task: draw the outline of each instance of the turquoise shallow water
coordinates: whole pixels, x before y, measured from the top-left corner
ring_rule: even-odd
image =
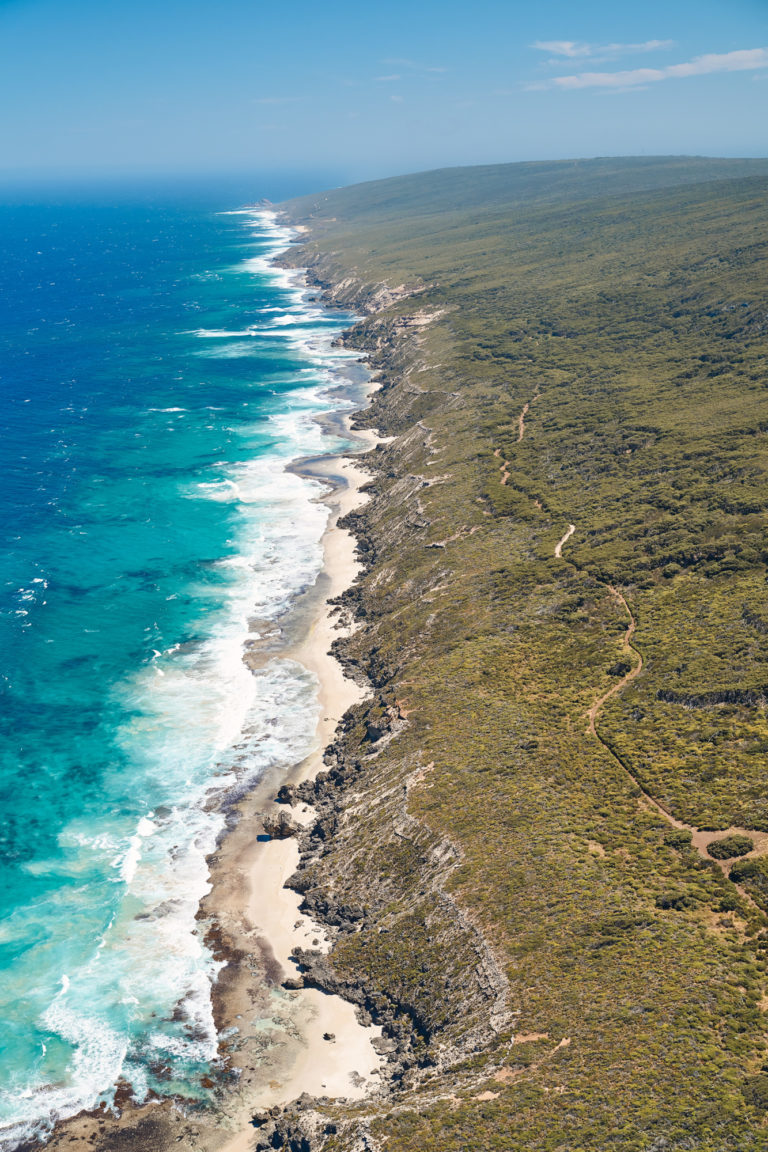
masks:
[[[139,1099],[150,1090],[194,1096],[217,1053],[209,990],[217,970],[193,918],[207,887],[206,856],[224,825],[216,803],[273,764],[291,764],[310,751],[317,713],[314,682],[297,664],[277,658],[254,676],[241,661],[250,621],[276,621],[319,572],[325,514],[318,485],[284,470],[291,459],[340,447],[314,419],[338,403],[327,395],[344,354],[330,343],[349,318],[324,312],[295,274],[276,270],[270,260],[290,239],[265,210],[223,211],[166,205],[33,205],[2,209],[2,474],[0,590],[0,860],[0,1142],[9,1148],[63,1116],[108,1098],[118,1076],[129,1081]]]

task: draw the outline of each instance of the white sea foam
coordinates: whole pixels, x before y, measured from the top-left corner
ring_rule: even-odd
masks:
[[[0,1141],[11,1147],[49,1129],[54,1121],[107,1098],[118,1076],[128,1079],[138,1100],[150,1089],[153,1059],[200,1068],[216,1058],[218,1042],[209,994],[219,966],[206,948],[196,913],[209,888],[207,860],[224,828],[221,800],[248,786],[270,767],[298,763],[313,747],[318,709],[315,679],[296,663],[276,657],[254,675],[242,661],[252,617],[275,621],[320,571],[327,510],[318,500],[322,485],[284,470],[290,460],[330,447],[314,416],[329,407],[326,391],[340,362],[355,355],[331,345],[339,319],[328,321],[302,288],[300,271],[275,268],[271,261],[293,237],[268,209],[243,209],[235,212],[268,243],[228,274],[256,276],[281,293],[281,303],[264,309],[265,320],[245,329],[199,328],[194,335],[213,341],[218,356],[246,355],[260,338],[276,339],[309,362],[297,371],[303,386],[282,393],[281,411],[268,416],[277,447],[245,464],[214,463],[210,478],[189,486],[188,498],[225,503],[236,512],[236,553],[217,562],[222,577],[217,615],[201,619],[202,640],[195,644],[153,648],[151,659],[115,691],[131,716],[115,736],[136,775],[136,794],[153,795],[153,808],[132,817],[114,812],[95,833],[92,824],[73,822],[60,836],[61,858],[49,866],[73,877],[108,873],[120,897],[88,955],[78,951],[79,940],[91,938],[100,913],[97,900],[89,907],[77,885],[63,890],[60,900],[72,902],[73,939],[66,969],[41,1016],[41,1027],[73,1050],[65,1082],[19,1085],[12,1111],[0,1113]],[[199,588],[201,600],[209,606],[212,592],[210,582]],[[44,875],[45,861],[33,866]],[[184,594],[196,596],[194,584]]]
[[[252,335],[253,329],[249,328],[239,330],[209,329],[201,328],[192,331],[190,334],[202,338],[227,338],[247,336]]]

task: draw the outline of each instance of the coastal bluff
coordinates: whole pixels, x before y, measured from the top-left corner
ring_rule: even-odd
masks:
[[[380,388],[359,421],[387,438],[366,456],[368,503],[347,518],[366,569],[337,604],[357,625],[334,649],[347,670],[371,687],[367,699],[348,712],[325,754],[326,772],[302,788],[318,812],[290,883],[336,939],[329,957],[302,956],[306,981],[351,999],[383,1029],[389,1070],[377,1097],[350,1107],[323,1104],[322,1123],[285,1115],[255,1146],[447,1152],[470,1149],[768,1149],[768,855],[768,725],[764,708],[768,499],[768,162],[673,157],[545,163],[444,170],[332,191],[281,206],[286,222],[302,226],[301,241],[284,259],[304,268],[330,301],[362,316],[344,340],[366,351]],[[708,844],[748,837],[754,848],[737,862],[712,858]]]

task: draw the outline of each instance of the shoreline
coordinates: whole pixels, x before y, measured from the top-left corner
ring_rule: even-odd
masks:
[[[227,935],[230,974],[223,969],[212,990],[220,1037],[236,1026],[238,1043],[227,1052],[227,1066],[238,1071],[238,1086],[226,1088],[215,1112],[219,1137],[223,1118],[231,1121],[225,1140],[202,1141],[198,1146],[222,1152],[248,1152],[254,1141],[253,1113],[287,1106],[302,1097],[346,1103],[372,1096],[380,1087],[387,1060],[372,1044],[382,1037],[382,1027],[360,1021],[356,1005],[335,994],[304,986],[293,953],[298,948],[328,953],[334,943],[326,928],[298,910],[304,898],[285,885],[300,863],[298,837],[259,835],[258,829],[287,811],[275,798],[280,787],[311,781],[324,768],[323,755],[347,710],[364,699],[370,689],[349,678],[332,651],[334,641],[351,633],[356,624],[339,616],[333,601],[353,585],[364,566],[357,557],[357,539],[338,522],[368,500],[362,488],[371,477],[358,458],[372,451],[381,439],[375,430],[351,427],[379,386],[365,366],[362,351],[359,358],[338,369],[339,382],[332,393],[340,402],[314,418],[328,434],[344,437],[354,448],[294,459],[285,470],[321,482],[326,489],[316,500],[328,508],[328,519],[321,539],[322,563],[314,583],[291,608],[277,652],[267,643],[244,652],[244,661],[254,670],[270,659],[294,660],[317,679],[316,747],[304,760],[286,769],[269,771],[233,808],[234,820],[210,861],[211,891],[201,903],[199,913]],[[312,823],[314,810],[308,803],[289,807],[291,822],[300,829]],[[265,1043],[264,1026],[269,1010],[276,1033]],[[334,307],[323,291],[318,295],[326,309]],[[306,269],[296,269],[308,289]],[[305,229],[290,226],[294,235]],[[250,1013],[251,1031],[244,1022]]]
[[[274,800],[281,784],[296,785],[314,778],[323,768],[323,753],[345,712],[366,695],[366,690],[345,676],[341,665],[330,651],[332,643],[349,630],[338,622],[331,600],[351,586],[361,568],[352,534],[338,525],[339,519],[366,501],[360,487],[370,478],[350,451],[298,460],[289,469],[332,485],[319,499],[329,507],[329,521],[323,536],[323,566],[310,593],[310,603],[297,606],[298,626],[280,658],[294,660],[316,676],[318,683],[317,749],[287,772],[269,774],[238,806],[238,821],[223,841],[211,873],[213,888],[203,905],[210,908],[218,923],[260,957],[276,1016],[286,1026],[262,1063],[253,1063],[259,1052],[246,1042],[246,1061],[232,1053],[233,1063],[242,1069],[237,1094],[247,1098],[246,1116],[241,1116],[239,1130],[220,1147],[226,1152],[240,1152],[251,1146],[255,1133],[250,1121],[254,1111],[283,1106],[304,1095],[356,1101],[375,1092],[384,1062],[371,1045],[381,1034],[381,1027],[360,1024],[354,1003],[310,987],[282,988],[283,981],[302,983],[290,952],[297,947],[329,952],[332,943],[325,929],[298,910],[303,897],[284,885],[300,863],[296,836],[266,838],[256,835],[255,823],[285,813],[287,807]],[[225,1026],[249,981],[242,971],[220,997]],[[342,415],[348,437],[360,443],[359,454],[369,451],[379,439],[373,432],[350,430],[351,413]],[[314,809],[303,803],[290,811],[295,824],[310,824]],[[260,1011],[256,1013],[255,1025],[261,1031]]]
[[[313,779],[323,768],[323,753],[346,710],[365,697],[367,690],[347,677],[330,649],[335,639],[349,634],[350,625],[340,623],[331,601],[351,586],[363,566],[357,559],[355,538],[337,522],[367,499],[361,488],[371,477],[357,460],[380,441],[374,430],[350,428],[355,416],[368,405],[376,384],[351,375],[335,388],[336,396],[355,400],[353,408],[330,408],[315,418],[358,447],[294,460],[285,469],[321,481],[328,489],[315,499],[328,507],[328,520],[321,539],[323,560],[315,581],[289,610],[279,642],[269,639],[244,650],[244,660],[253,670],[274,659],[298,662],[317,679],[316,747],[304,760],[287,768],[268,770],[246,794],[223,806],[228,824],[209,859],[211,888],[199,906],[198,919],[207,924],[206,941],[223,965],[211,991],[222,1053],[220,1076],[210,1082],[213,1099],[209,1105],[187,1107],[175,1096],[133,1104],[123,1084],[118,1082],[114,1113],[102,1106],[58,1121],[44,1146],[53,1150],[110,1147],[164,1150],[185,1140],[184,1146],[214,1152],[244,1152],[252,1147],[256,1131],[251,1121],[260,1110],[278,1109],[303,1097],[343,1103],[368,1097],[378,1090],[386,1059],[372,1047],[382,1028],[359,1022],[356,1005],[338,995],[303,986],[291,952],[297,948],[328,952],[333,944],[325,928],[298,911],[303,897],[284,885],[300,862],[297,837],[268,837],[263,822],[287,810],[274,799],[279,788]],[[295,824],[310,824],[314,810],[304,804],[290,810]]]

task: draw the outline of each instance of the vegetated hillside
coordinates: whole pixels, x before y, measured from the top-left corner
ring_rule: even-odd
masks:
[[[371,503],[352,519],[368,568],[343,605],[362,625],[339,653],[374,683],[374,700],[351,716],[327,759],[331,774],[313,790],[321,812],[294,882],[312,908],[340,929],[330,966],[307,959],[308,979],[358,998],[391,1037],[393,1088],[358,1112],[336,1108],[326,1149],[386,1145],[387,1150],[768,1149],[768,585],[768,162],[671,158],[458,169],[369,184],[291,203],[287,213],[310,230],[296,256],[337,300],[369,312],[349,338],[369,350],[383,386],[365,419],[392,439],[372,454]]]

